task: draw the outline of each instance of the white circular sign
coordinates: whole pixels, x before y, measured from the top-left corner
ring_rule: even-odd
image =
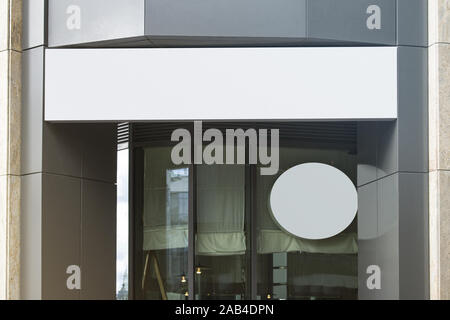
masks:
[[[270,193],[270,205],[273,217],[283,229],[297,237],[316,240],[329,238],[340,233],[350,225],[356,216],[358,205],[356,188],[350,179],[341,171],[331,166],[319,163],[307,163],[293,167],[282,174],[275,183]]]

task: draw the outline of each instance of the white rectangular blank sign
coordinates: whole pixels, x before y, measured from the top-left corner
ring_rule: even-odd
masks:
[[[45,98],[45,120],[50,121],[205,120],[308,120],[397,119],[397,49],[390,47],[335,48],[212,48],[92,49],[50,49],[46,51]]]

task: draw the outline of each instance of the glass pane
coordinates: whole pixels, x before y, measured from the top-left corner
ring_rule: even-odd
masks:
[[[189,168],[174,165],[170,159],[171,148],[167,147],[144,148],[143,187],[142,246],[142,258],[141,287],[144,299],[182,300],[187,299],[188,285],[187,271],[188,251],[188,226]]]
[[[116,287],[117,291],[116,296],[117,300],[128,300],[128,247],[129,243],[128,239],[128,223],[129,219],[128,210],[128,181],[129,167],[128,165],[129,153],[128,149],[118,151],[117,156],[117,232],[116,249],[117,247],[116,266]]]
[[[195,272],[196,299],[225,299],[234,300],[245,298],[247,283],[246,255],[247,251],[247,239],[245,215],[245,165],[202,165],[197,168],[197,222]]]
[[[286,170],[301,163],[316,162],[332,165],[345,173],[354,183],[356,179],[356,165],[355,156],[339,150],[292,148],[280,148],[280,172],[275,176],[256,176],[256,201],[258,256],[257,267],[258,277],[257,294],[259,299],[357,299],[357,225],[356,220],[340,234],[329,239],[321,240],[310,240],[294,237],[279,228],[270,213],[269,197],[272,186],[279,176]]]

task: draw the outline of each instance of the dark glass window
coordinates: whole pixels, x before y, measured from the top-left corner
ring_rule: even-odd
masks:
[[[196,237],[196,264],[195,268],[196,286],[196,299],[216,299],[239,300],[245,298],[247,282],[246,277],[246,260],[247,246],[245,224],[245,165],[202,165],[197,168],[197,206],[196,224],[197,228]]]
[[[189,169],[173,165],[170,157],[171,149],[167,147],[150,147],[143,150],[143,159],[142,222],[140,233],[141,259],[138,263],[141,271],[139,275],[138,289],[143,299],[157,300],[161,299],[178,300],[186,299],[188,291],[188,208],[189,184]]]
[[[341,234],[326,240],[310,240],[297,238],[280,229],[272,217],[268,201],[271,188],[278,177],[286,170],[301,163],[318,162],[335,166],[356,182],[356,156],[344,148],[335,148],[331,145],[305,146],[299,143],[283,145],[280,149],[280,172],[273,176],[262,176],[257,165],[203,165],[175,166],[171,160],[170,142],[153,146],[137,147],[134,151],[135,165],[134,202],[134,250],[132,250],[133,268],[134,297],[138,299],[351,299],[357,299],[357,219]]]

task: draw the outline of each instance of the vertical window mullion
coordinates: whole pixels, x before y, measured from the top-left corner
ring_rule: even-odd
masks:
[[[257,249],[257,235],[256,202],[256,194],[255,190],[256,184],[256,175],[257,169],[256,165],[249,165],[249,181],[247,182],[249,185],[249,195],[250,221],[250,238],[251,236],[250,245],[250,272],[251,276],[250,280],[251,294],[251,299],[256,301],[257,297],[257,260],[258,256]]]
[[[190,165],[189,182],[189,205],[188,228],[188,286],[189,300],[195,300],[195,242],[195,232],[196,196],[196,183],[195,178],[196,174],[195,165]]]
[[[196,180],[197,180],[196,166],[194,160],[194,152],[195,148],[194,143],[194,139],[192,139],[191,144],[191,164],[189,167],[189,201],[188,224],[188,288],[189,300],[195,300],[195,245],[196,223],[197,184]],[[194,137],[193,126],[190,131],[191,131],[191,137]]]
[[[132,172],[133,182],[132,200],[132,207],[130,211],[130,233],[131,249],[129,253],[133,260],[130,265],[129,272],[132,272],[131,279],[133,279],[133,283],[131,287],[133,294],[133,299],[143,299],[144,293],[142,292],[140,283],[142,274],[142,263],[143,259],[142,248],[143,234],[142,236],[143,224],[142,218],[143,206],[143,194],[144,190],[143,183],[144,170],[143,166],[144,160],[144,154],[142,148],[133,148],[132,164],[133,164]]]

